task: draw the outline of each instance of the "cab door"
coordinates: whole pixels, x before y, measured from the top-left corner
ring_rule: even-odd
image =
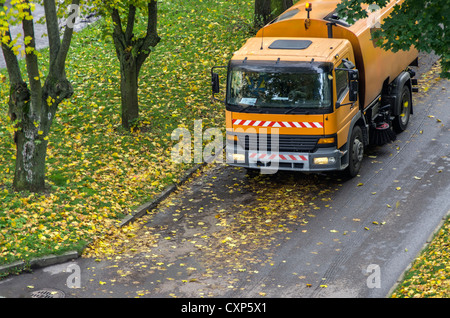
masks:
[[[335,112],[337,139],[337,147],[340,148],[347,142],[350,126],[352,119],[359,111],[358,102],[351,102],[349,98],[349,72],[345,70],[344,60],[347,59],[351,61],[349,55],[347,54],[336,64],[337,66],[333,72],[334,86],[335,106]]]

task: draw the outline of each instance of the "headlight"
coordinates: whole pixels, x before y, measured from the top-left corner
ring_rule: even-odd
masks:
[[[317,165],[321,165],[334,164],[336,161],[337,160],[333,157],[317,157],[315,158],[314,159],[314,164]]]
[[[233,154],[232,157],[234,161],[241,162],[245,162],[245,155],[243,154]]]

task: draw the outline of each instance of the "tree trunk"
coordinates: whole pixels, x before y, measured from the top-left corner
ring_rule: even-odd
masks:
[[[293,5],[293,0],[255,0],[255,6],[254,27],[257,29],[261,28],[283,12]]]
[[[271,0],[255,0],[255,9],[254,22],[254,26],[257,30],[258,29],[262,27],[271,21]]]
[[[122,125],[125,129],[129,129],[135,124],[139,117],[139,111],[138,88],[138,71],[135,59],[130,57],[131,60],[127,61],[121,61],[121,92],[122,114]]]
[[[13,186],[17,191],[26,190],[33,192],[39,192],[44,190],[45,186],[45,163],[48,141],[42,139],[35,135],[33,129],[25,129],[16,132],[16,147],[17,151],[16,156],[16,165]],[[28,126],[33,125],[33,123],[28,123]]]
[[[151,47],[155,46],[159,43],[160,39],[157,33],[157,1],[151,0],[148,4],[147,31],[145,36],[140,38],[135,38],[133,32],[136,17],[137,9],[134,5],[129,5],[126,29],[122,29],[122,21],[118,9],[114,9],[110,12],[114,24],[113,37],[116,53],[120,63],[121,75],[121,92],[122,114],[122,127],[128,130],[136,123],[139,117],[138,81],[140,70],[151,51]]]
[[[65,63],[73,32],[73,28],[66,28],[61,42],[57,20],[55,0],[44,0],[44,5],[50,49],[50,70],[43,86],[39,71],[38,58],[34,51],[36,50],[35,42],[34,25],[30,8],[23,9],[26,14],[22,21],[24,37],[31,39],[26,45],[25,59],[29,85],[23,80],[17,57],[13,51],[11,41],[11,33],[8,26],[6,33],[10,39],[10,43],[0,43],[4,55],[10,81],[9,115],[15,126],[14,140],[16,144],[16,162],[13,186],[16,191],[24,191],[39,192],[45,190],[45,163],[49,131],[58,106],[64,100],[73,95],[73,89],[65,74]],[[80,0],[73,0],[72,4],[79,5]]]

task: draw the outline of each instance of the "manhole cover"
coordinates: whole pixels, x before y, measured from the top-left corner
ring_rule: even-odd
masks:
[[[54,289],[44,288],[46,289],[43,289],[31,292],[31,298],[63,298],[66,296],[65,295],[62,291]]]

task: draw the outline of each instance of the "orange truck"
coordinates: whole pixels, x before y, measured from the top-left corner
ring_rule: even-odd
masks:
[[[417,90],[413,72],[408,66],[417,66],[418,52],[413,47],[408,51],[390,52],[377,47],[372,34],[400,1],[392,1],[383,9],[369,12],[368,17],[350,24],[336,14],[336,7],[339,1],[300,1],[264,27],[234,54],[227,67],[227,78],[225,98],[226,112],[227,164],[251,169],[286,170],[310,172],[329,171],[346,171],[352,177],[358,174],[363,159],[365,147],[371,144],[382,145],[395,139],[396,134],[406,129],[413,110],[412,92]],[[219,92],[219,76],[214,67],[211,71],[213,96]]]

